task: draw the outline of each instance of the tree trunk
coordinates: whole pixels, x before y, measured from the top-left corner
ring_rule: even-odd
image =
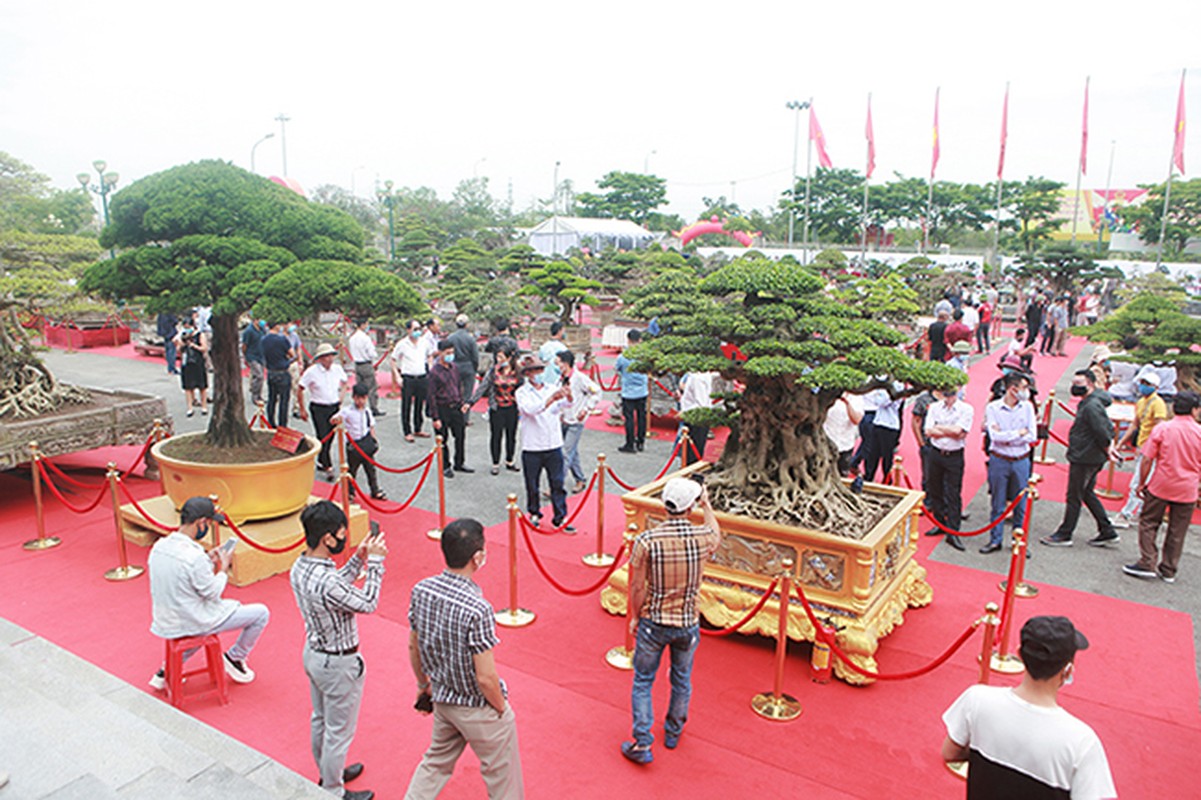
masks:
[[[214,447],[234,447],[248,445],[252,439],[245,415],[237,319],[235,315],[215,315],[211,318],[212,334],[210,352],[213,369],[213,397],[212,414],[205,440]]]
[[[728,511],[788,525],[797,525],[853,538],[863,537],[887,510],[887,503],[869,496],[852,494],[837,473],[837,452],[821,426],[838,393],[822,391],[817,393],[794,384],[790,378],[756,379],[749,383],[739,402],[740,413],[709,485],[717,505]]]

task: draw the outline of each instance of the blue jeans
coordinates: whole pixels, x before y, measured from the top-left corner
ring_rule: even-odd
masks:
[[[167,370],[169,374],[178,374],[177,361],[177,351],[174,339],[169,337],[164,339],[164,356],[167,366]]]
[[[1023,457],[1016,461],[1011,461],[991,454],[988,460],[988,482],[991,499],[990,522],[998,518],[1008,505],[1029,483],[1031,464],[1029,458]],[[1014,510],[1014,519],[1011,529],[1024,528],[1026,500],[1024,497]],[[1001,522],[990,531],[990,544],[1002,544],[1005,524]]]
[[[651,732],[654,717],[652,695],[652,690],[664,648],[669,647],[671,652],[671,690],[668,710],[664,726],[666,734],[678,737],[687,719],[691,690],[691,674],[694,657],[699,640],[699,624],[683,627],[662,626],[647,619],[639,620],[633,663],[634,676],[631,699],[633,718],[633,737],[638,747],[650,747],[654,738]]]
[[[562,424],[563,443],[562,447],[564,462],[564,483],[569,472],[578,481],[584,481],[585,474],[580,461],[578,450],[580,440],[585,426],[581,423]]]

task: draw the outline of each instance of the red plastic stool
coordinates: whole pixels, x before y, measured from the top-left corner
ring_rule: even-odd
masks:
[[[188,697],[193,698],[212,692],[216,692],[222,704],[228,703],[228,694],[223,652],[218,635],[209,635],[185,637],[166,640],[165,676],[167,685],[166,691],[169,702],[177,708],[181,707],[184,697],[183,687],[184,679],[196,675],[207,673],[212,680],[212,687],[199,692],[188,693]],[[191,649],[203,649],[206,663],[204,667],[183,671],[183,652]]]

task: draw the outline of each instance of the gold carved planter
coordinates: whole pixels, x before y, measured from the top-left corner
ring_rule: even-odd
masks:
[[[865,484],[865,491],[899,497],[897,505],[861,540],[719,512],[717,516],[723,541],[712,561],[707,564],[697,604],[708,623],[724,628],[740,621],[758,601],[773,579],[781,574],[786,558],[793,561],[792,580],[802,587],[817,616],[839,630],[836,643],[861,668],[877,671],[875,653],[879,639],[901,624],[906,608],[926,606],[932,599],[932,589],[925,579],[926,570],[915,561],[923,493],[879,484]],[[701,462],[622,496],[627,522],[641,531],[656,525],[667,516],[658,497],[666,480],[708,468]],[[612,614],[626,614],[627,567],[615,572],[601,595],[602,606]],[[777,636],[778,595],[768,600],[763,610],[740,632]],[[814,629],[796,597],[791,601],[787,634],[796,641],[814,641]],[[872,682],[834,659],[834,673],[852,685]],[[697,510],[693,520],[699,523],[702,515]]]
[[[306,451],[285,459],[267,462],[232,464],[210,464],[176,459],[161,453],[164,445],[181,437],[165,440],[155,445],[151,451],[160,466],[163,489],[178,510],[189,497],[216,495],[222,508],[237,525],[247,520],[272,519],[294,513],[306,505],[313,487],[315,461],[321,445],[314,437],[306,435],[309,446]],[[184,436],[204,436],[203,432]]]

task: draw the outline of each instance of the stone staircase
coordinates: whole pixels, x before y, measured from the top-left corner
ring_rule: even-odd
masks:
[[[329,800],[330,796],[308,780],[258,752],[51,643],[0,618],[0,770],[10,773],[10,785],[0,789],[0,800],[210,800]]]

